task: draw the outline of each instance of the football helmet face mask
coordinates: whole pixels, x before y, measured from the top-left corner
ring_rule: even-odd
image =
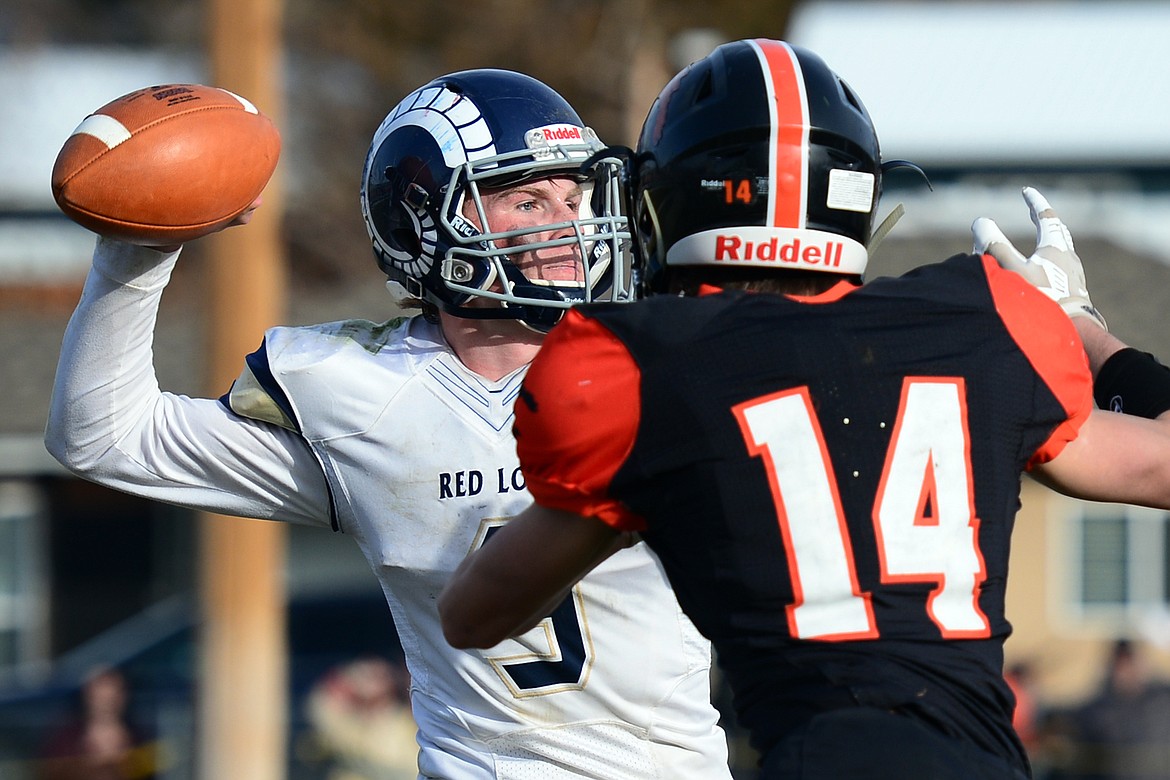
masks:
[[[378,264],[389,277],[388,285],[460,317],[518,319],[538,331],[548,331],[570,305],[599,299],[626,300],[632,299],[626,257],[629,235],[622,209],[621,160],[600,154],[604,147],[559,94],[536,79],[510,71],[482,69],[442,76],[410,94],[387,115],[374,137],[366,160],[361,189],[362,210]],[[581,187],[580,205],[574,217],[525,227],[492,225],[483,192],[556,176],[571,176]],[[551,281],[529,278],[519,269],[541,253],[571,252],[582,260],[582,281]]]
[[[682,71],[665,87],[650,110],[629,167],[638,279],[644,293],[663,292],[666,267],[685,265],[732,265],[861,275],[866,268],[868,244],[881,191],[882,168],[877,135],[867,111],[852,90],[813,52],[778,41],[759,39],[727,43]]]

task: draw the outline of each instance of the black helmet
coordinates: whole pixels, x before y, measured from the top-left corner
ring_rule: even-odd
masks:
[[[386,117],[372,139],[361,185],[362,210],[379,266],[406,293],[461,317],[518,319],[543,332],[553,325],[570,305],[595,299],[609,289],[614,299],[630,298],[623,261],[629,234],[621,210],[620,161],[597,153],[605,147],[559,94],[535,78],[506,70],[480,69],[439,77],[405,97]],[[480,198],[480,187],[506,187],[557,174],[577,177],[582,183],[582,200],[577,219],[520,230],[492,231]],[[577,246],[584,263],[584,282],[555,282],[528,279],[513,263],[519,254],[543,247]],[[495,299],[499,306],[466,306],[476,297]],[[464,208],[475,208],[480,228],[468,218]]]
[[[662,292],[665,267],[685,265],[735,265],[862,275],[881,187],[880,147],[872,121],[857,95],[814,52],[776,40],[756,39],[726,43],[679,73],[660,93],[644,124],[630,171],[640,282],[646,292]]]

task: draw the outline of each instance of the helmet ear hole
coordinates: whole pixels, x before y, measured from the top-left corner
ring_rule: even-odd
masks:
[[[417,234],[414,230],[403,227],[393,228],[389,231],[389,236],[392,242],[412,258],[416,259],[422,254],[422,245]]]
[[[385,238],[398,250],[407,254],[413,259],[419,258],[422,252],[422,244],[419,232],[419,222],[410,212],[406,204],[400,200],[394,200],[386,203],[388,211],[384,229]]]

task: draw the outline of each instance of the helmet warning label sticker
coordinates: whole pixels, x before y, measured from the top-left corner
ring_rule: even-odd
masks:
[[[829,182],[826,205],[833,209],[867,213],[872,210],[874,193],[875,177],[872,173],[834,169],[829,172]]]

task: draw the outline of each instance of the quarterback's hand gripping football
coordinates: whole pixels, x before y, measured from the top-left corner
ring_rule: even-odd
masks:
[[[1022,194],[1029,208],[1031,218],[1037,229],[1037,246],[1030,257],[1025,257],[1014,247],[994,221],[985,217],[978,218],[972,225],[975,254],[990,254],[1002,267],[1020,274],[1038,289],[1060,304],[1070,317],[1091,317],[1103,328],[1108,329],[1104,319],[1090,301],[1082,263],[1075,251],[1072,236],[1044,196],[1035,188],[1025,187]]]

